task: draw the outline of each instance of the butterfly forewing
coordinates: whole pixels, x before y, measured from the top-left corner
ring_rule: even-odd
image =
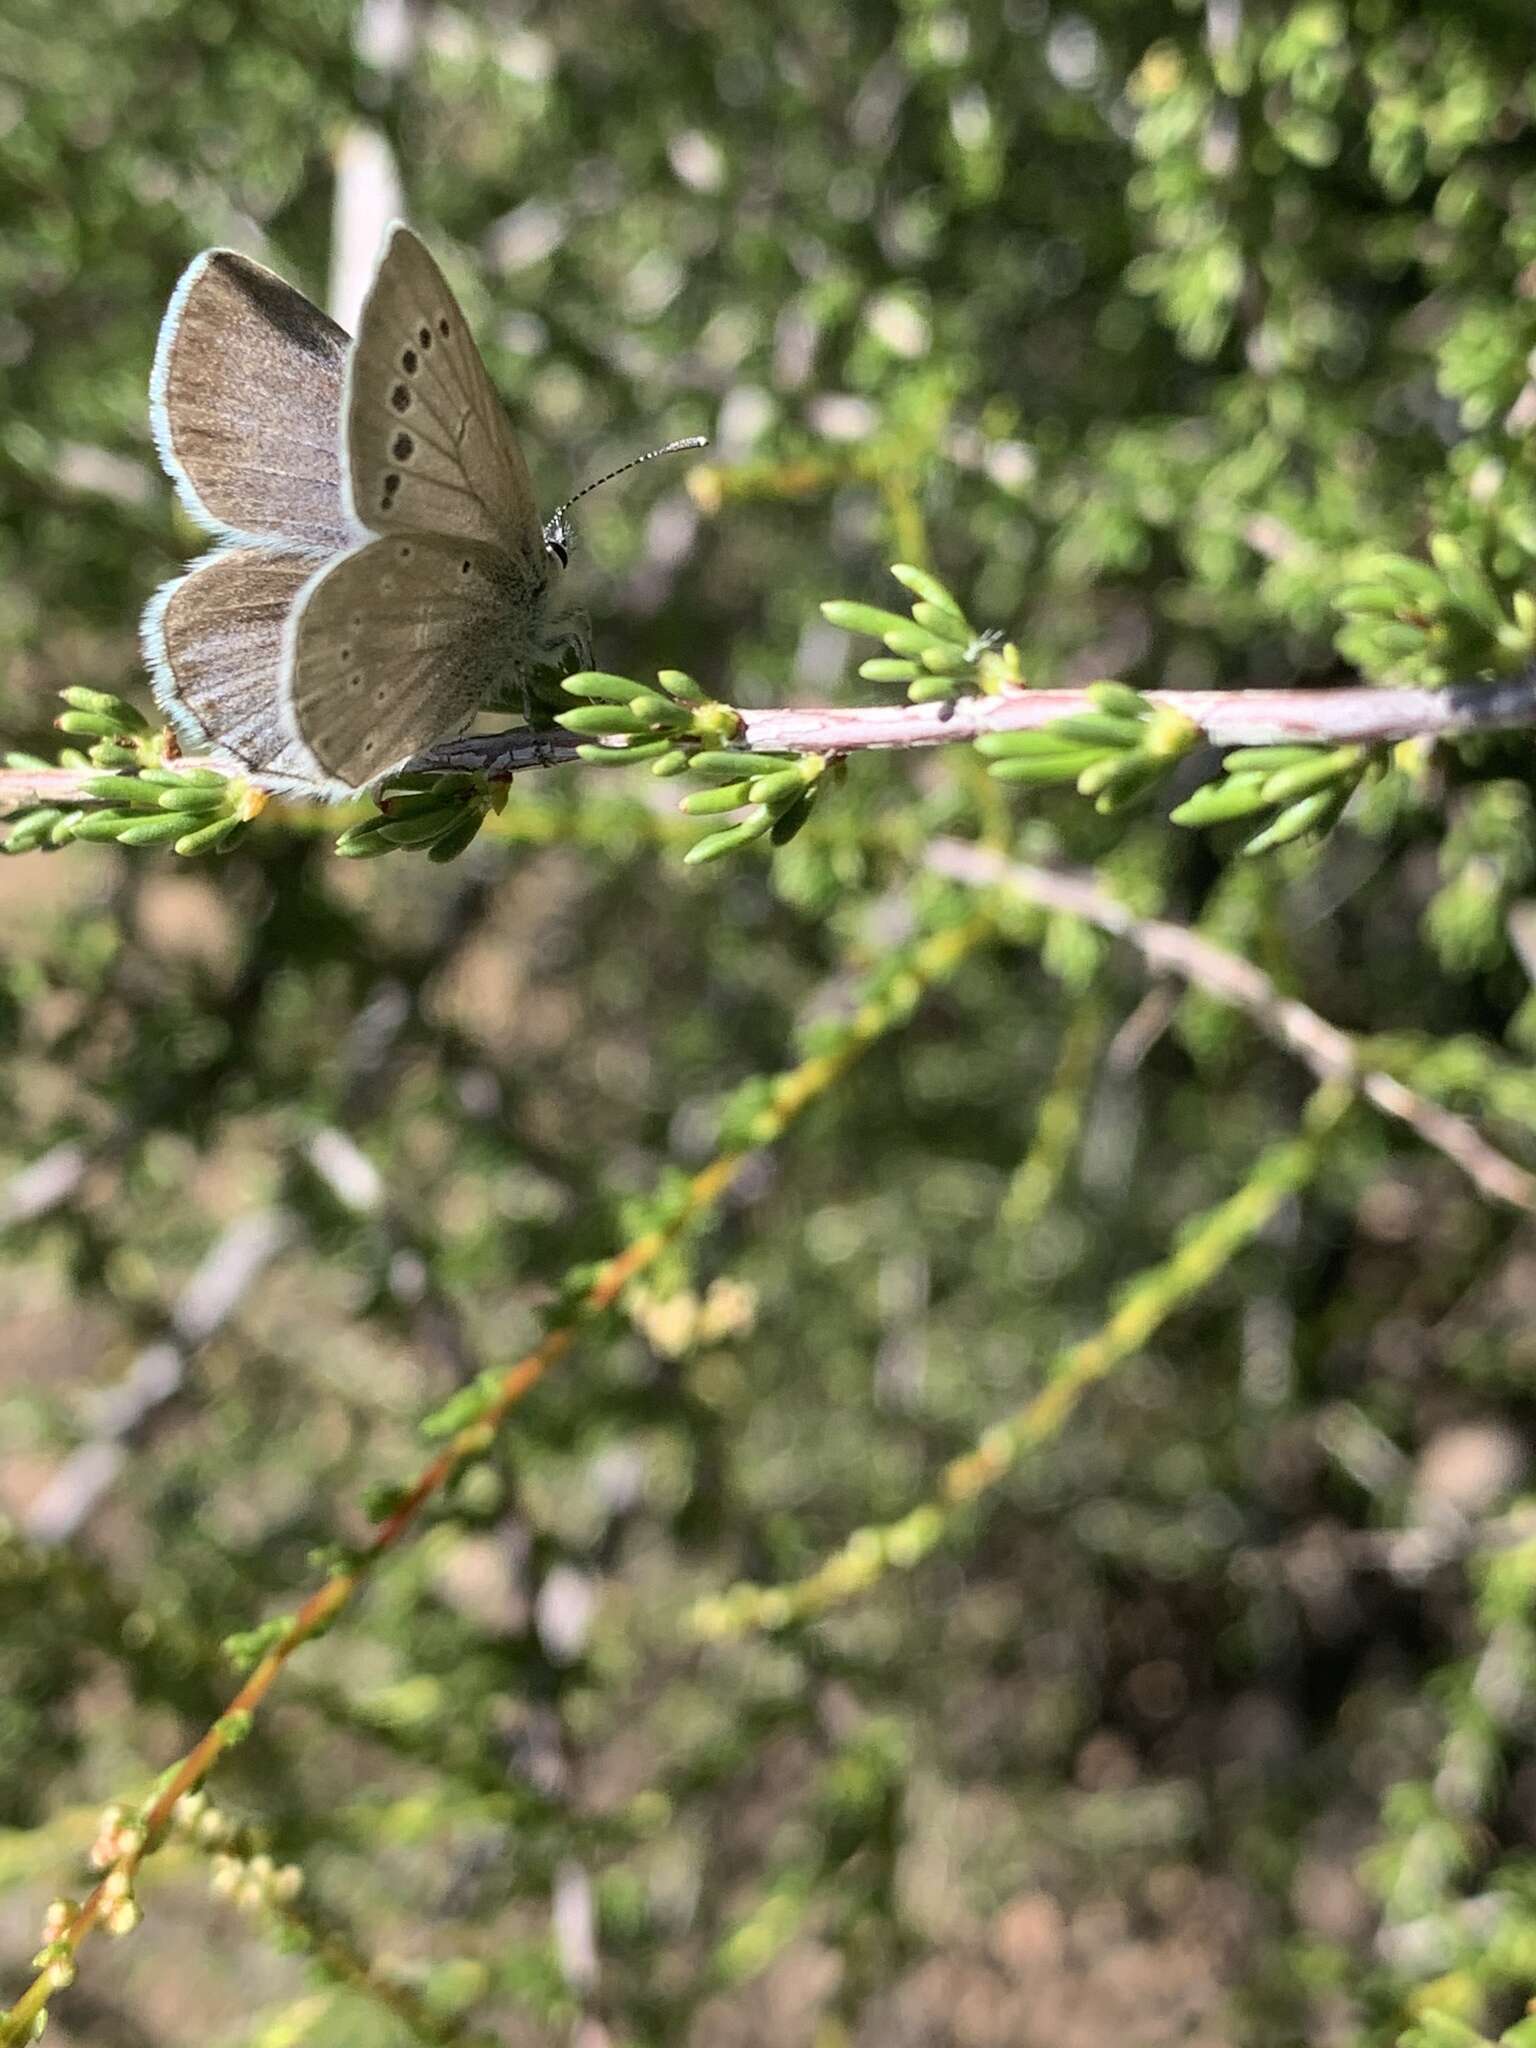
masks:
[[[278,686],[285,623],[299,593],[315,572],[316,557],[307,551],[253,546],[220,549],[157,594],[144,616],[144,649],[158,703],[185,740],[197,747],[211,746],[244,770],[279,785],[308,788],[319,780],[319,768],[309,750],[291,736],[278,714]]]
[[[528,563],[542,585],[546,573],[543,540],[527,466],[464,319],[436,263],[409,228],[393,226],[362,312],[347,375],[345,400],[348,499],[356,520],[375,533],[428,532],[486,543]]]
[[[232,250],[211,250],[200,255],[184,273],[162,323],[151,381],[151,421],[161,458],[188,510],[207,530],[224,538],[285,540],[328,551],[351,545],[359,537],[347,513],[341,469],[341,423],[348,336],[322,312],[274,273]]]
[[[578,616],[558,603],[526,465],[462,316],[434,260],[406,227],[392,228],[360,318],[356,343],[283,281],[233,251],[208,251],[186,272],[163,323],[151,391],[159,449],[193,515],[234,542],[157,595],[145,617],[145,645],[159,701],[189,740],[214,747],[263,780],[335,796],[375,783],[434,742],[462,731],[485,700],[501,700],[581,634]]]
[[[330,788],[359,789],[387,774],[434,742],[464,731],[488,694],[488,683],[514,664],[529,600],[526,565],[479,541],[416,533],[377,538],[318,570],[298,597],[286,632],[281,691],[283,717],[291,737],[314,756]]]

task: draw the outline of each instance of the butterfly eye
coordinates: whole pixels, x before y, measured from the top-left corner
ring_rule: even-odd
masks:
[[[557,561],[562,570],[568,566],[572,534],[571,524],[562,507],[546,524],[543,531],[543,539],[547,555]]]

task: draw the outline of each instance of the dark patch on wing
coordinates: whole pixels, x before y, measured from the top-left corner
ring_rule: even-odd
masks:
[[[226,253],[217,258],[227,277],[268,323],[306,354],[330,362],[349,345],[349,335],[322,311],[269,272],[234,253]]]

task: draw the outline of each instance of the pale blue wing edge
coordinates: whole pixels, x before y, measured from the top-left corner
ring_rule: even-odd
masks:
[[[180,740],[243,778],[253,773],[240,759],[225,750],[181,700],[165,646],[164,615],[174,593],[204,566],[228,552],[245,545],[271,546],[271,542],[249,542],[233,535],[156,589],[145,608],[140,623],[140,646],[155,702]],[[302,587],[283,629],[278,675],[274,685],[277,712],[285,734],[315,766],[312,779],[261,771],[256,780],[278,792],[335,799],[355,793],[327,777],[287,714],[284,681],[288,666],[288,637],[292,619],[316,579],[313,575]],[[337,557],[315,555],[320,571]]]
[[[249,264],[257,261],[241,251],[222,245],[202,251],[185,269],[174,288],[159,328],[149,384],[149,415],[152,438],[161,463],[188,515],[214,539],[232,545],[270,545],[280,536],[241,529],[218,518],[206,504],[174,450],[167,401],[171,355],[186,303],[207,266],[218,256],[234,256]],[[369,531],[353,512],[346,439],[346,402],[344,397],[338,428],[338,462],[344,510],[359,536]],[[349,347],[344,377],[350,383],[351,351]],[[405,224],[395,221],[388,232],[386,246],[395,229]]]
[[[215,256],[240,253],[220,247],[202,251],[184,270],[173,291],[159,329],[149,383],[149,413],[152,436],[162,465],[188,515],[214,538],[233,544],[262,544],[263,537],[240,530],[217,518],[204,502],[174,450],[166,398],[172,350],[187,301],[199,279]]]

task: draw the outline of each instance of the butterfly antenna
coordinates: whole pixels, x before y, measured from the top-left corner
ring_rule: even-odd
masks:
[[[637,466],[668,455],[707,446],[707,436],[693,436],[676,440],[633,458],[586,484],[558,507],[552,517],[550,524],[560,521],[573,505],[592,492]]]

